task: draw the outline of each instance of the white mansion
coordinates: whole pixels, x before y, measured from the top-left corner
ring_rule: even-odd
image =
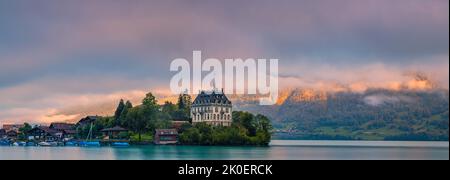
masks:
[[[223,92],[219,92],[215,90],[208,92],[202,91],[196,98],[193,102],[191,110],[192,123],[206,122],[208,124],[216,126],[230,126],[232,121],[232,105],[231,101],[227,98]]]

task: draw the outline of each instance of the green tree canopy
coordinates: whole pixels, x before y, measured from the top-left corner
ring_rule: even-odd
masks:
[[[119,117],[118,121],[119,123],[114,125],[120,125],[120,126],[128,128],[129,127],[126,117],[130,109],[134,107],[133,106],[131,102],[129,101],[128,100],[125,104],[125,106],[122,111]]]
[[[138,133],[139,137],[139,141],[141,141],[141,135],[147,131],[147,127],[149,123],[148,119],[145,117],[144,110],[142,106],[138,106],[130,109],[129,110],[126,116],[126,120],[130,129],[134,132]]]
[[[190,120],[190,111],[192,104],[192,99],[190,95],[186,94],[180,94],[178,100],[177,104],[178,110],[178,111],[175,116],[175,117],[172,118],[183,120]]]

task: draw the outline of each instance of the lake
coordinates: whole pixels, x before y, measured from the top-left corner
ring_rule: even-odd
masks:
[[[312,141],[290,140],[272,140],[270,147],[241,147],[219,146],[161,146],[157,145],[141,146],[134,146],[122,148],[106,147],[89,148],[83,147],[12,147],[0,146],[0,159],[3,160],[199,160],[303,160],[369,160],[373,159],[394,160],[419,160],[423,159],[440,160],[449,160],[449,142],[416,142],[394,141]]]

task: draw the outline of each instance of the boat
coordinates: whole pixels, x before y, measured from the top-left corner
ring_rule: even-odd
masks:
[[[7,140],[0,140],[0,146],[9,146],[12,144]]]
[[[74,141],[67,141],[69,142],[65,142],[65,146],[78,146],[78,143]]]
[[[84,147],[97,147],[101,146],[100,142],[98,141],[80,141],[79,144],[79,146]]]
[[[26,146],[35,146],[37,145],[33,142],[28,142],[27,141]]]
[[[41,142],[37,144],[40,146],[48,147],[51,146],[58,146],[58,143],[56,142]]]
[[[112,146],[117,147],[128,147],[131,145],[127,142],[114,142],[110,145]]]
[[[26,142],[15,142],[11,145],[16,146],[26,146]]]
[[[100,141],[93,141],[91,140],[92,136],[92,133],[93,123],[91,123],[90,129],[87,137],[85,141],[81,141],[79,142],[79,146],[84,147],[97,147],[101,146]]]

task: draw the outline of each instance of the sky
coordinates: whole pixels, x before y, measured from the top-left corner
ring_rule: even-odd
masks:
[[[29,122],[38,123],[72,120],[87,115],[108,115],[119,99],[124,98],[136,103],[150,90],[161,97],[169,96],[169,82],[174,73],[169,71],[170,63],[175,58],[191,59],[193,50],[202,50],[204,58],[279,58],[280,87],[291,86],[324,90],[335,90],[337,86],[363,92],[368,88],[386,88],[397,89],[405,86],[412,89],[424,89],[426,85],[417,82],[416,73],[422,74],[438,86],[449,89],[449,0],[443,0],[278,0],[215,1],[199,0],[41,0],[0,0],[0,124]]]

